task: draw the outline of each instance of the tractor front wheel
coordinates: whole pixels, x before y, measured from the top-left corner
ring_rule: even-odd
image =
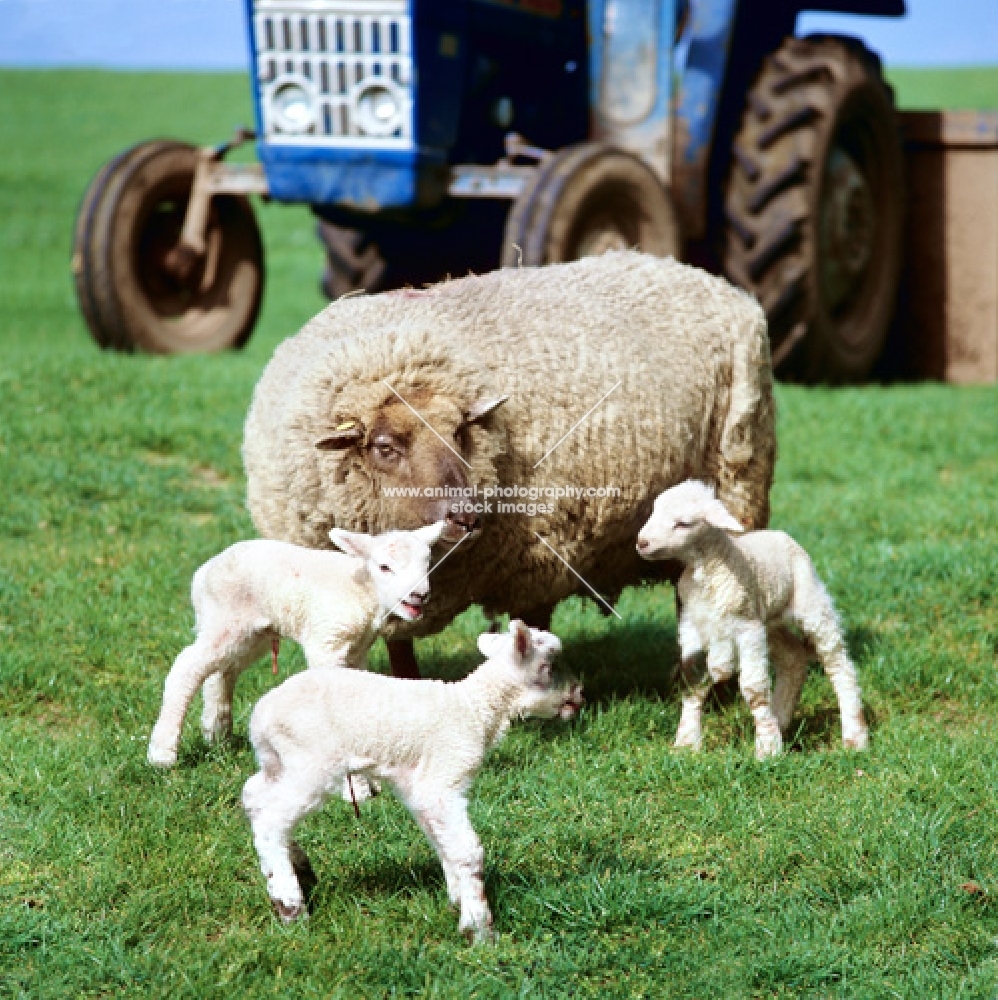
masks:
[[[194,178],[197,151],[191,145],[166,141],[143,143],[117,157],[98,173],[84,197],[78,216],[74,240],[73,268],[79,304],[94,338],[102,347],[163,353],[206,352],[242,346],[252,332],[261,301],[264,277],[263,249],[251,204],[244,197],[225,195],[212,198],[206,233],[207,253],[190,261],[176,254]]]
[[[725,204],[727,227],[723,252],[724,270],[733,281],[756,294],[768,315],[774,366],[778,374],[808,382],[850,382],[866,378],[882,351],[895,303],[901,259],[903,197],[902,153],[891,91],[882,76],[879,60],[856,39],[833,36],[786,39],[777,51],[767,58],[749,94],[742,122],[735,141]]]
[[[593,143],[563,148],[542,163],[512,206],[506,223],[502,251],[502,266],[532,266],[569,261],[614,250],[634,248],[659,256],[680,255],[680,241],[677,220],[668,192],[651,170],[637,157],[609,146]]]

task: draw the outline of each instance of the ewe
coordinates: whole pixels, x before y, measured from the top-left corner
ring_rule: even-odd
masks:
[[[292,677],[260,699],[250,720],[250,736],[261,770],[246,782],[243,797],[272,904],[282,920],[289,923],[304,914],[305,901],[299,878],[314,880],[306,855],[291,838],[295,826],[354,775],[389,782],[441,858],[450,902],[460,906],[460,930],[477,942],[491,938],[492,918],[483,887],[483,850],[467,815],[467,795],[487,751],[500,740],[512,719],[528,716],[572,718],[581,705],[581,689],[576,683],[552,684],[551,659],[562,647],[556,636],[512,620],[508,634],[482,634],[477,645],[487,660],[462,681],[410,680],[350,670],[305,671]]]
[[[176,761],[182,723],[193,695],[204,684],[202,729],[207,740],[230,732],[233,689],[240,673],[286,637],[300,643],[310,667],[365,667],[367,653],[390,614],[411,622],[420,618],[429,593],[428,574],[432,546],[438,541],[445,525],[442,521],[411,532],[395,531],[373,536],[334,529],[328,535],[341,552],[310,549],[272,540],[253,540],[236,543],[200,567],[192,579],[192,598],[196,619],[196,641],[179,654],[165,682],[161,712],[150,739],[147,759],[156,766],[172,766]]]
[[[700,749],[702,706],[711,684],[729,678],[738,666],[740,687],[756,722],[756,756],[760,759],[779,753],[801,690],[810,658],[818,658],[832,683],[839,703],[844,747],[864,750],[869,743],[855,668],[848,655],[833,604],[805,550],[783,531],[746,532],[706,484],[691,479],[662,493],[655,501],[653,514],[637,536],[637,553],[648,560],[679,559],[686,567],[677,587],[680,600],[679,638],[684,678],[688,683],[682,702],[682,714],[675,745]],[[772,693],[767,663],[767,637],[774,661],[775,687]],[[706,651],[706,678],[697,667],[695,658]]]

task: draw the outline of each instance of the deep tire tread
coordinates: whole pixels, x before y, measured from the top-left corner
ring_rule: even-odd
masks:
[[[725,200],[726,233],[721,259],[727,276],[755,294],[767,310],[774,356],[783,340],[803,322],[810,332],[785,356],[779,374],[807,380],[850,381],[864,376],[875,359],[842,356],[827,343],[818,343],[813,322],[817,308],[817,187],[821,184],[824,159],[845,101],[861,91],[876,108],[888,108],[893,117],[893,94],[881,75],[880,60],[856,39],[817,34],[806,38],[788,38],[765,61],[746,99],[742,121],[735,138]],[[871,334],[871,351],[878,351],[887,327]],[[900,144],[897,148],[898,190],[900,186]],[[884,284],[890,285],[891,267],[886,267]],[[893,289],[885,287],[884,295],[893,295]]]

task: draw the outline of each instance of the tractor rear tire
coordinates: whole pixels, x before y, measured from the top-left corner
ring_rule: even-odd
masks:
[[[609,250],[634,248],[659,256],[679,256],[681,243],[677,218],[669,194],[654,173],[634,155],[596,142],[562,148],[540,165],[511,208],[503,237],[502,266],[537,266],[598,255]]]
[[[735,142],[725,201],[726,229],[722,260],[727,277],[757,295],[768,315],[774,367],[779,375],[807,382],[855,382],[868,376],[883,348],[895,304],[902,252],[903,182],[902,152],[892,92],[883,79],[879,59],[854,38],[820,35],[788,39],[766,59],[752,88]]]
[[[169,264],[169,255],[178,243],[193,182],[196,159],[195,147],[179,142],[152,142],[133,147],[99,173],[85,196],[78,219],[74,252],[74,271],[81,308],[96,341],[103,347],[165,354],[213,351],[242,346],[251,334],[259,311],[264,279],[263,248],[250,203],[243,197],[223,195],[212,198],[206,234],[207,253],[183,275]]]

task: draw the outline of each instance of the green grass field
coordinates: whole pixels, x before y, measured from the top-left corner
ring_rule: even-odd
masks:
[[[671,591],[665,588],[628,591],[609,622],[589,602],[569,601],[554,616],[568,665],[583,675],[591,702],[578,723],[518,727],[485,765],[472,803],[500,937],[496,949],[470,949],[458,935],[436,858],[400,805],[386,794],[364,809],[361,821],[337,801],[303,825],[302,835],[322,882],[309,923],[285,930],[272,918],[238,797],[253,764],[245,727],[253,701],[274,682],[262,666],[240,682],[234,744],[208,750],[189,724],[178,769],[156,773],[143,757],[166,669],[190,635],[189,575],[208,556],[249,533],[239,453],[241,424],[254,383],[276,344],[319,308],[319,254],[305,210],[262,207],[270,279],[260,326],[244,353],[194,358],[121,357],[97,351],[77,314],[68,265],[75,204],[100,163],[129,143],[160,134],[214,141],[250,117],[245,80],[229,76],[0,72],[0,716],[0,996],[379,997],[990,998],[998,992],[998,768],[993,739],[998,702],[998,388],[910,385],[829,391],[779,387],[780,451],[772,520],[806,545],[837,600],[862,677],[874,741],[865,757],[841,752],[831,685],[817,672],[808,679],[792,753],[764,766],[751,759],[751,719],[741,704],[714,705],[706,719],[707,751],[696,758],[669,752],[679,708],[668,681],[676,650]],[[998,94],[998,71],[978,76],[895,74],[902,104],[970,104]],[[427,673],[456,677],[471,667],[482,617],[473,611],[419,649]]]

